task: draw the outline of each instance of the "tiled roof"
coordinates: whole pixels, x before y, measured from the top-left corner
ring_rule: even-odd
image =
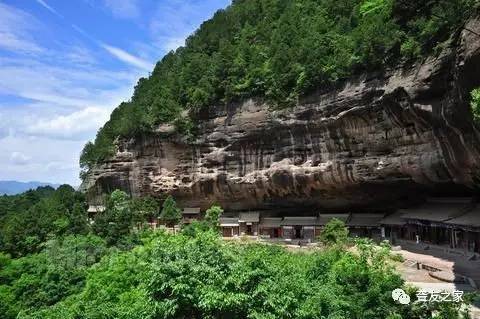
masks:
[[[444,223],[448,224],[471,227],[480,227],[480,208],[478,205],[477,207],[458,217],[452,218]]]
[[[313,226],[317,224],[317,217],[301,217],[297,216],[295,217],[284,217],[284,218],[282,222],[282,226]]]
[[[441,222],[460,216],[468,210],[469,204],[470,199],[456,198],[447,198],[443,199],[430,199],[420,207],[400,210],[398,211],[402,214],[402,218],[406,219],[423,220],[437,222]]]
[[[87,212],[90,213],[96,213],[105,211],[105,206],[101,205],[90,205],[88,208]]]
[[[220,217],[219,222],[220,222],[220,226],[225,227],[230,227],[239,226],[239,222],[238,217]]]
[[[375,227],[380,225],[380,220],[382,220],[384,216],[384,214],[352,214],[348,222],[347,221],[347,226],[356,227]]]
[[[272,228],[281,227],[282,223],[282,218],[280,217],[265,217],[267,218],[262,218],[259,225],[261,227],[268,228]]]
[[[406,224],[406,220],[402,217],[403,212],[398,211],[394,213],[384,217],[381,221],[380,219],[380,224],[385,225],[391,225],[398,226],[402,226]]]
[[[323,226],[325,225],[331,220],[335,218],[340,220],[344,222],[347,222],[348,219],[350,214],[320,214],[318,219],[317,221],[317,225]]]
[[[259,222],[260,213],[258,212],[241,212],[239,215],[239,222]]]
[[[200,208],[198,207],[196,208],[184,208],[182,214],[200,214]]]

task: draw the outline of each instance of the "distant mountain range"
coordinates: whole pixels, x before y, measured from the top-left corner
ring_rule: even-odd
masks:
[[[56,184],[48,183],[33,181],[29,182],[9,181],[0,181],[0,195],[13,195],[21,193],[26,191],[30,189],[36,189],[37,187],[44,186],[50,186],[56,188],[61,185],[60,184]]]

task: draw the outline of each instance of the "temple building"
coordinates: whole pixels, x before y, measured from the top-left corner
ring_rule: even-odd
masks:
[[[309,217],[301,216],[296,216],[288,217],[288,216],[283,218],[282,223],[282,230],[283,238],[288,240],[297,239],[304,239],[310,241],[314,241],[316,236],[315,230],[317,223],[317,217],[313,216],[307,216]]]
[[[190,224],[191,222],[196,220],[200,220],[201,216],[201,212],[199,207],[195,207],[197,208],[184,208],[182,211],[182,223],[185,224]]]
[[[478,206],[473,209],[460,216],[451,219],[445,222],[450,228],[451,240],[451,244],[452,248],[465,250],[468,252],[476,253],[480,253],[480,207]]]
[[[260,236],[266,237],[269,238],[281,238],[283,237],[282,226],[282,217],[266,217],[261,219],[259,226],[259,232]]]
[[[391,243],[395,245],[399,239],[403,239],[408,238],[406,226],[407,222],[406,220],[402,218],[402,211],[397,211],[392,214],[386,216],[379,222],[383,228],[385,233],[384,237],[390,241]]]
[[[260,214],[259,212],[243,212],[239,214],[239,218],[238,219],[240,235],[255,236],[259,235],[258,234],[258,230]]]
[[[351,214],[346,224],[349,229],[350,234],[355,237],[367,237],[375,239],[380,239],[385,236],[382,232],[380,221],[384,218],[385,214],[377,214],[367,213],[363,214],[357,213],[359,214]]]
[[[104,205],[89,205],[87,209],[88,222],[91,224],[94,222],[95,215],[96,215],[105,211],[105,209],[106,209]]]
[[[406,226],[408,239],[438,245],[449,245],[451,238],[451,229],[447,226],[446,221],[459,216],[467,211],[471,202],[471,198],[444,198],[440,199],[437,198],[433,199],[429,199],[421,206],[417,208],[407,209],[400,210],[403,219],[407,221]]]
[[[269,212],[230,212],[220,216],[220,225],[224,237],[249,236],[257,236],[267,239],[274,239],[286,241],[314,242],[322,232],[323,227],[335,218],[343,221],[348,228],[351,237],[368,237],[378,241],[387,239],[394,245],[400,244],[404,241],[426,245],[437,245],[471,254],[480,252],[480,204],[475,204],[471,198],[430,198],[420,206],[399,210],[387,215],[383,213],[325,213],[296,216],[290,213],[276,214]]]
[[[223,238],[224,237],[232,237],[239,236],[240,232],[239,227],[240,226],[238,217],[222,217],[224,216],[220,217],[219,222],[221,229]]]
[[[386,236],[393,244],[397,244],[404,240],[426,245],[434,245],[468,253],[480,253],[480,205],[473,203],[471,198],[434,198],[428,200],[422,205],[418,207],[407,209],[402,209],[382,219],[380,222],[386,229]]]

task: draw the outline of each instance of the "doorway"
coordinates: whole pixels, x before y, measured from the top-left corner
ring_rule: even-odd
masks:
[[[233,228],[229,227],[223,227],[222,229],[223,237],[233,237]]]
[[[273,238],[279,238],[280,236],[280,228],[274,228],[273,231]]]
[[[302,227],[300,226],[295,226],[294,231],[295,239],[301,239],[302,237]]]

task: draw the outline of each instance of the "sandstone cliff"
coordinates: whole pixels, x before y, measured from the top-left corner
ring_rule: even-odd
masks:
[[[155,134],[119,142],[119,151],[114,158],[91,170],[83,185],[91,202],[99,201],[101,194],[115,188],[121,188],[136,196],[146,194],[161,197],[171,193],[183,206],[200,206],[204,208],[216,201],[228,209],[265,209],[294,206],[334,209],[392,207],[413,199],[417,199],[433,190],[441,188],[448,194],[472,185],[480,167],[480,133],[473,125],[469,105],[469,92],[480,83],[480,20],[474,18],[465,27],[472,31],[463,30],[452,45],[436,57],[432,57],[414,66],[395,69],[379,74],[371,74],[352,79],[335,89],[305,97],[292,109],[275,111],[260,100],[249,100],[237,105],[215,106],[200,116],[200,135],[192,142],[188,142],[173,132],[169,125],[161,126]]]

